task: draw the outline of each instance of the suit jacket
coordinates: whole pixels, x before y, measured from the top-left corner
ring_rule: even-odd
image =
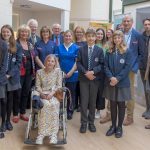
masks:
[[[31,36],[29,39],[29,42],[34,46],[36,46],[34,45],[42,39],[40,37],[36,35],[36,43],[33,43]]]
[[[132,62],[131,54],[130,50],[128,50],[124,53],[122,54],[121,55],[118,51],[117,58],[115,52],[109,53],[111,52],[106,52],[105,59],[105,68],[106,80],[105,84],[110,84],[110,78],[112,77],[116,77],[119,82],[118,82],[117,86],[120,87],[130,87],[130,81],[128,76],[130,71],[131,71],[131,60]]]
[[[140,65],[139,66],[140,70],[144,70],[145,71],[147,67],[148,57],[148,50],[149,52],[148,47],[149,49],[150,36],[147,36],[145,32],[144,32],[142,36],[143,41],[144,43],[142,47],[143,47],[142,56],[140,61]]]
[[[60,34],[59,37],[60,35],[60,44],[63,44],[64,42],[63,37],[64,36]],[[54,39],[55,35],[53,33],[52,36],[51,40],[54,41],[56,41]],[[58,46],[59,46],[59,45],[58,44]]]
[[[139,33],[134,29],[132,29],[131,34],[132,32],[131,37],[129,49],[131,51],[131,55],[132,59],[131,60],[132,66],[132,70],[134,73],[138,73],[137,72],[139,68],[139,63],[142,57],[143,53],[143,44],[144,44],[142,39],[142,35]]]
[[[6,71],[7,66],[8,52],[7,44],[1,39],[0,40],[0,85],[4,85],[7,84]]]
[[[93,80],[98,80],[102,79],[102,74],[104,70],[104,54],[102,49],[95,45],[93,49],[92,55],[91,58],[91,66],[90,70],[94,71],[94,75],[97,77]],[[82,81],[87,81],[90,79],[87,79],[85,75],[86,71],[88,71],[88,45],[86,44],[85,46],[81,47],[80,48],[78,52],[77,61],[77,67],[79,74],[79,80]]]

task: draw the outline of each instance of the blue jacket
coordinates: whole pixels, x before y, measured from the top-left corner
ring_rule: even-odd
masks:
[[[59,44],[58,47],[59,45],[64,43],[63,36],[61,33],[59,36]],[[54,42],[56,45],[55,36],[53,33],[52,36],[51,40],[54,41]]]
[[[29,39],[29,41],[34,47],[35,45],[35,44],[39,42],[41,39],[40,37],[36,35],[36,43],[33,43],[31,36]]]
[[[11,76],[10,77],[8,80],[9,83],[10,81],[10,84],[15,85],[17,82],[17,85],[20,81],[20,67],[22,60],[22,49],[20,45],[18,44],[16,45],[17,49],[16,53],[10,53],[9,56],[9,62],[8,67],[7,74]]]
[[[142,35],[139,33],[134,29],[132,29],[131,33],[132,31],[131,37],[129,49],[131,51],[131,55],[132,59],[131,58],[132,69],[131,69],[134,73],[138,73],[137,72],[139,68],[139,63],[141,59],[143,51],[143,44],[144,44],[142,39]]]
[[[130,81],[128,76],[130,71],[131,71],[131,60],[132,62],[131,54],[131,50],[127,50],[125,53],[121,54],[120,55],[119,51],[116,58],[116,54],[115,52],[109,53],[111,52],[106,52],[105,59],[105,66],[106,82],[104,83],[109,84],[110,84],[110,78],[112,77],[116,77],[119,82],[118,83],[116,86],[119,87],[130,87]]]
[[[7,45],[4,41],[0,39],[0,87],[2,85],[6,85],[7,83],[6,70],[7,66],[7,62],[8,52]]]
[[[91,62],[91,68],[90,70],[94,71],[94,76],[95,76],[97,77],[93,80],[98,80],[103,79],[103,75],[102,72],[103,74],[104,64],[104,54],[102,49],[95,45],[92,53]],[[85,46],[81,47],[80,47],[77,58],[77,67],[79,74],[79,80],[82,81],[89,81],[89,80],[85,75],[86,71],[88,71],[88,46],[87,43]]]

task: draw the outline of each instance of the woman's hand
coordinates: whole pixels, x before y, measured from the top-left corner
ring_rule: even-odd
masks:
[[[43,99],[47,99],[47,95],[46,95],[42,93],[41,92],[40,97]]]
[[[53,97],[55,92],[50,92],[52,93],[48,94],[46,99],[49,100]]]
[[[118,82],[117,78],[113,77],[109,80],[111,81],[110,84],[111,86],[115,86]]]
[[[71,71],[66,74],[66,78],[70,78],[73,74],[73,72]]]

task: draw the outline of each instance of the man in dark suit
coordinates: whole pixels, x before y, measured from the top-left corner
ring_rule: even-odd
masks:
[[[87,44],[83,47],[80,48],[79,51],[77,58],[77,67],[79,74],[80,87],[81,99],[81,122],[80,133],[84,133],[86,132],[87,124],[88,122],[88,127],[91,132],[96,132],[96,129],[94,123],[95,114],[96,102],[97,95],[98,89],[102,75],[101,74],[102,70],[103,72],[104,62],[104,57],[103,50],[95,45],[96,35],[96,33],[94,29],[89,28],[86,32],[86,36]],[[88,116],[87,114],[88,108],[89,110]]]
[[[52,35],[52,39],[56,44],[58,47],[61,43],[62,45],[64,41],[63,40],[63,35],[61,33],[61,28],[60,24],[53,24],[52,29],[53,34]]]
[[[34,47],[36,42],[37,43],[39,40],[40,42],[40,37],[38,36],[36,32],[37,32],[38,24],[37,20],[33,19],[30,19],[27,23],[28,27],[29,26],[31,30],[31,35],[29,39],[29,41],[32,45],[33,44]]]
[[[135,75],[138,71],[139,67],[139,62],[141,58],[143,51],[143,44],[142,35],[135,30],[132,26],[133,24],[133,20],[132,16],[128,15],[125,15],[122,22],[124,28],[125,42],[127,46],[131,51],[132,63],[132,70],[131,70],[129,75],[130,79],[131,87],[131,92],[132,100],[128,102],[127,103],[127,116],[124,121],[124,125],[129,125],[133,123],[134,121],[133,119],[134,109],[135,102],[134,97],[134,89]]]
[[[145,96],[146,104],[146,111],[141,115],[146,119],[150,119],[150,93],[148,92],[147,91],[147,84],[149,84],[150,80],[150,18],[147,18],[143,20],[144,31],[143,34],[144,46],[143,44],[144,49],[143,50],[143,54],[142,58],[140,62],[140,67],[139,65],[141,77],[144,87]],[[150,125],[146,126],[147,129],[149,127],[150,130]]]

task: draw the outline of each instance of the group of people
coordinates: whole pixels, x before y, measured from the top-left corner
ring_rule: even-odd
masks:
[[[122,125],[131,125],[134,121],[134,88],[135,74],[140,70],[142,80],[144,87],[146,103],[146,111],[141,115],[147,119],[150,119],[150,101],[148,88],[150,75],[149,74],[149,68],[150,60],[149,56],[150,46],[150,19],[144,19],[143,24],[145,30],[143,34],[138,33],[133,27],[133,17],[127,14],[123,19],[121,25],[114,31],[111,29],[105,30],[101,28],[96,29],[88,28],[85,33],[84,28],[77,26],[74,31],[68,30],[61,32],[61,26],[58,24],[53,24],[52,28],[52,32],[48,26],[43,26],[40,30],[40,36],[37,35],[38,22],[34,19],[30,19],[26,24],[20,26],[17,33],[17,40],[15,40],[13,29],[10,25],[5,25],[1,28],[0,39],[0,99],[2,122],[0,132],[0,138],[3,138],[5,130],[14,130],[11,121],[11,111],[13,111],[12,121],[17,124],[20,119],[26,121],[30,120],[29,119],[26,114],[27,103],[30,101],[30,92],[33,85],[36,87],[36,93],[40,98],[44,105],[39,114],[38,121],[38,135],[36,140],[36,144],[42,144],[44,136],[49,136],[51,144],[57,144],[57,135],[59,128],[59,109],[60,105],[58,100],[55,96],[56,91],[62,87],[62,72],[64,72],[65,86],[70,90],[72,101],[67,101],[67,118],[68,120],[72,119],[75,109],[81,113],[81,120],[80,133],[85,133],[88,127],[89,131],[96,132],[96,128],[94,124],[95,118],[100,118],[100,110],[105,109],[105,101],[107,98],[106,116],[100,120],[100,123],[104,123],[111,120],[112,124],[106,133],[106,137],[115,134],[116,139],[122,137],[123,133]],[[150,129],[150,124],[145,127]],[[127,114],[125,118],[125,111],[127,111]]]

